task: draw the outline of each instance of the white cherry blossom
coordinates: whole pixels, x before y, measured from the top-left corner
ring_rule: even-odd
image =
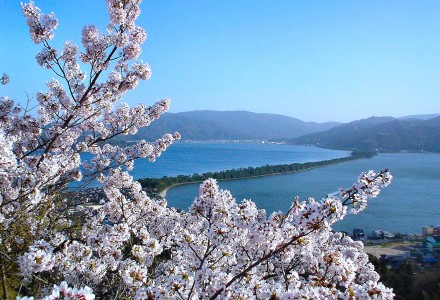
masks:
[[[247,199],[237,202],[230,192],[219,188],[215,180],[209,179],[201,184],[199,194],[186,213],[167,206],[166,200],[150,198],[130,174],[137,159],[155,160],[176,140],[180,139],[180,133],[167,134],[155,141],[142,140],[127,146],[119,146],[108,142],[117,135],[133,135],[141,128],[149,125],[169,109],[170,100],[164,99],[151,106],[140,104],[134,107],[119,102],[126,93],[151,76],[150,66],[140,60],[141,45],[146,39],[146,32],[135,23],[140,11],[140,0],[107,0],[109,19],[107,31],[101,33],[95,25],[85,26],[82,31],[82,48],[68,41],[58,50],[50,45],[58,22],[53,13],[43,14],[33,1],[21,5],[33,42],[43,47],[36,57],[38,65],[53,72],[54,78],[47,82],[47,90],[36,93],[37,110],[31,113],[6,96],[0,98],[0,258],[9,257],[8,267],[16,272],[6,274],[24,286],[17,299],[232,299],[392,299],[392,291],[381,284],[360,243],[332,230],[332,224],[341,220],[350,212],[359,213],[392,179],[388,171],[363,173],[352,187],[324,199],[295,199],[287,212],[266,212]],[[96,177],[104,193],[99,202],[102,206],[96,211],[74,202],[65,190],[69,183],[76,181],[85,185]],[[0,80],[5,85],[10,79],[5,73]],[[82,160],[81,153],[88,153],[90,158]]]

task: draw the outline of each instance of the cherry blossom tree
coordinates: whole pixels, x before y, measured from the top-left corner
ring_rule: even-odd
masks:
[[[296,198],[288,212],[265,213],[250,200],[236,201],[228,191],[220,190],[214,179],[206,180],[200,187],[200,193],[187,212],[179,212],[167,206],[166,200],[150,198],[130,175],[136,159],[147,158],[153,161],[181,135],[177,133],[165,135],[155,142],[140,141],[125,147],[109,144],[112,138],[119,135],[134,134],[142,127],[147,126],[169,108],[169,100],[164,99],[149,107],[142,104],[132,108],[119,101],[127,91],[135,88],[140,80],[148,80],[152,71],[139,58],[146,33],[135,22],[140,13],[140,0],[107,0],[110,21],[104,33],[91,24],[82,29],[82,49],[68,41],[60,51],[50,46],[58,23],[54,14],[43,14],[32,1],[21,5],[33,42],[43,47],[36,57],[38,65],[53,72],[54,78],[47,82],[47,90],[36,94],[38,111],[32,112],[5,96],[0,98],[0,264],[3,298],[14,297],[16,293],[20,299],[240,299],[389,299],[393,297],[392,291],[381,284],[360,243],[332,230],[332,224],[342,219],[348,212],[357,213],[364,209],[368,199],[377,196],[380,188],[389,185],[391,177],[388,171],[362,173],[356,183],[349,189],[319,201],[312,198],[302,201]],[[101,208],[95,211],[79,206],[73,207],[84,219],[78,223],[68,212],[72,204],[65,190],[68,183],[75,181],[86,184],[93,179],[98,180],[105,192]],[[4,73],[0,83],[7,84],[10,78]],[[89,159],[80,158],[82,153],[89,153]]]

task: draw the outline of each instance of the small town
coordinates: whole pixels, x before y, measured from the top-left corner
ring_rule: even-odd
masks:
[[[431,225],[421,227],[421,233],[401,234],[396,234],[383,230],[375,230],[368,236],[363,229],[357,228],[353,230],[351,237],[355,240],[364,242],[365,247],[365,251],[388,263],[392,268],[396,268],[406,261],[410,261],[420,270],[434,266],[438,263],[440,255],[440,226],[436,226]]]

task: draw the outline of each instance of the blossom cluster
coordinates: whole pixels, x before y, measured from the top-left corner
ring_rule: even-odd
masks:
[[[164,99],[151,106],[141,104],[131,108],[124,104],[116,104],[128,90],[134,89],[139,81],[150,79],[151,71],[148,65],[139,60],[140,48],[146,37],[145,31],[134,23],[140,12],[139,1],[107,1],[111,18],[107,32],[101,33],[95,26],[85,26],[82,32],[83,50],[68,40],[60,51],[51,45],[58,22],[54,14],[43,14],[33,1],[22,3],[22,11],[27,21],[32,41],[42,46],[42,50],[36,55],[37,63],[44,68],[51,70],[56,76],[46,83],[47,90],[36,93],[37,111],[31,113],[6,96],[0,98],[0,239],[3,245],[0,255],[11,257],[27,248],[28,252],[17,259],[25,279],[27,274],[48,274],[56,265],[55,259],[61,255],[55,241],[62,241],[76,256],[83,247],[81,243],[68,242],[60,237],[72,239],[72,234],[66,237],[62,229],[73,224],[69,216],[70,200],[60,193],[71,181],[79,181],[85,184],[96,178],[103,184],[108,197],[102,201],[107,202],[109,219],[115,217],[116,213],[129,200],[120,198],[111,201],[120,194],[120,188],[131,188],[134,195],[129,196],[130,201],[135,197],[139,198],[138,206],[148,205],[152,201],[144,195],[138,183],[133,183],[128,171],[132,169],[136,159],[147,158],[153,161],[169,146],[181,136],[177,133],[167,134],[155,141],[140,141],[124,147],[110,144],[108,140],[119,135],[132,135],[158,118],[169,109],[169,99]],[[68,272],[80,274],[79,266],[66,267],[62,276],[70,279]],[[126,241],[117,237],[119,229],[130,226],[121,224],[113,229],[116,242]],[[1,78],[2,85],[9,83],[9,76],[5,73]],[[163,210],[164,204],[152,203],[156,210]],[[81,159],[81,153],[89,153],[87,160]],[[12,260],[8,262],[13,270],[16,263]],[[95,216],[101,223],[104,217]],[[94,226],[103,231],[96,221]],[[82,70],[82,66],[86,66],[89,70]],[[158,251],[162,248],[158,241]],[[96,270],[101,267],[98,262]],[[76,278],[82,275],[71,275]],[[121,247],[116,247],[122,253]]]
[[[91,300],[95,299],[95,295],[92,292],[90,288],[86,287],[79,289],[75,287],[72,288],[68,286],[67,282],[63,281],[60,285],[54,285],[52,291],[46,296],[39,299],[42,300],[73,300],[77,299],[86,300]],[[27,297],[29,296],[19,297],[19,296],[15,299],[20,300],[34,300],[34,297]]]
[[[41,10],[36,6],[35,6],[33,0],[28,3],[22,3],[22,11],[24,15],[27,20],[27,25],[28,25],[31,38],[34,43],[38,44],[48,40],[51,40],[54,36],[53,30],[58,26],[58,21],[53,13],[49,14],[41,14]]]
[[[296,199],[287,213],[275,212],[267,216],[265,211],[257,208],[254,202],[247,200],[237,203],[228,191],[220,190],[215,180],[210,179],[201,184],[199,196],[194,202],[187,213],[178,213],[161,202],[150,200],[140,189],[139,184],[126,177],[125,183],[108,185],[106,189],[110,201],[83,226],[81,238],[83,242],[71,241],[65,236],[58,236],[49,243],[38,241],[22,259],[22,273],[29,278],[34,274],[43,274],[47,268],[56,274],[61,274],[72,284],[85,283],[94,289],[107,294],[115,290],[116,282],[133,291],[131,295],[134,299],[172,299],[176,298],[199,299],[251,298],[264,299],[274,297],[282,299],[310,298],[315,299],[339,298],[344,299],[349,295],[355,295],[361,299],[389,299],[393,297],[392,291],[378,282],[379,277],[363,251],[363,244],[339,233],[334,233],[330,226],[341,219],[348,213],[344,202],[349,198],[329,197],[318,202],[310,197],[306,202]],[[371,170],[369,174],[375,183],[374,188],[369,182],[362,185],[362,178],[354,185],[364,197],[371,198],[377,196],[377,188],[388,185],[392,176],[386,171],[375,175]],[[126,198],[118,188],[130,188],[131,199]],[[103,282],[113,282],[113,284],[102,286]],[[39,261],[34,260],[39,254]]]
[[[8,74],[7,73],[3,73],[2,77],[0,77],[0,84],[5,85],[9,83],[10,79]]]
[[[365,208],[368,199],[376,197],[381,189],[391,182],[389,171],[363,173],[351,188],[321,200],[296,198],[288,212],[267,213],[250,200],[236,201],[230,192],[220,189],[215,180],[209,179],[201,184],[199,194],[187,212],[179,212],[167,206],[166,199],[151,198],[130,175],[136,159],[146,158],[153,162],[176,140],[180,139],[180,133],[167,134],[155,141],[139,141],[125,147],[108,142],[117,135],[134,135],[140,128],[148,126],[169,109],[169,99],[164,99],[151,106],[140,105],[132,107],[118,101],[141,80],[147,80],[151,74],[149,66],[138,59],[146,36],[145,31],[135,24],[140,12],[140,0],[107,0],[110,19],[106,33],[91,24],[82,29],[82,50],[71,42],[66,42],[60,52],[49,44],[58,22],[53,14],[44,15],[32,1],[22,5],[32,40],[43,47],[36,57],[38,65],[55,73],[56,77],[47,82],[47,90],[36,94],[38,113],[32,114],[7,97],[0,97],[0,238],[2,245],[0,257],[18,257],[8,261],[8,269],[17,270],[26,289],[20,291],[22,299],[86,299],[221,299],[389,299],[393,297],[392,291],[381,284],[360,243],[332,230],[332,225],[350,212],[356,213]],[[94,178],[100,183],[105,194],[98,210],[73,205],[63,190],[70,182],[77,181],[85,185]],[[72,210],[81,220],[69,215]],[[0,264],[3,270],[6,263],[2,258]],[[80,69],[84,64],[88,67],[87,71]],[[2,82],[10,80],[4,74]],[[86,152],[89,158],[80,158]]]
[[[240,298],[320,299],[329,298],[344,298],[352,292],[361,298],[392,298],[391,291],[378,282],[379,277],[363,251],[361,242],[356,242],[340,233],[332,233],[331,224],[342,219],[347,212],[343,198],[331,197],[317,201],[311,198],[302,202],[296,199],[287,213],[275,212],[267,216],[265,210],[258,210],[254,202],[247,200],[237,203],[228,191],[220,190],[213,179],[205,181],[201,186],[199,197],[195,200],[188,213],[182,216],[180,234],[176,238],[177,249],[172,253],[172,259],[165,263],[165,272],[159,280],[162,289],[156,292],[155,297],[160,294],[164,298],[176,298],[180,296],[187,299]],[[376,175],[376,187],[386,186],[392,178],[387,171]],[[374,196],[368,189],[360,189],[367,198]],[[358,181],[355,186],[363,184]]]

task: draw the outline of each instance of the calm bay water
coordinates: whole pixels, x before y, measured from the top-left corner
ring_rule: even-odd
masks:
[[[134,179],[147,178],[160,178],[164,176],[191,175],[195,173],[202,174],[206,172],[213,172],[246,167],[259,167],[267,164],[272,165],[319,161],[348,156],[351,153],[348,151],[324,149],[315,147],[271,144],[233,143],[181,143],[172,144],[155,162],[151,162],[147,159],[140,159],[135,162],[135,168],[130,173]],[[97,181],[92,181],[87,187],[101,187]],[[93,157],[89,154],[83,154],[82,158],[87,160]],[[73,181],[70,185],[73,189],[81,184]]]
[[[335,150],[331,150],[314,147],[271,144],[220,143],[178,143],[171,145],[153,164],[146,159],[136,161],[134,170],[131,173],[135,179],[153,177],[159,178],[164,176],[191,175],[195,173],[201,174],[207,172],[212,172],[245,167],[259,167],[267,164],[271,165],[292,163],[299,162],[307,162],[318,161],[342,157],[350,155],[348,151]]]
[[[392,184],[387,188],[376,198],[371,200],[366,210],[357,215],[350,215],[333,227],[336,229],[351,232],[353,228],[363,228],[367,234],[376,229],[381,229],[393,232],[407,233],[420,232],[423,225],[440,225],[440,154],[420,153],[395,153],[393,154],[381,154],[373,158],[352,161],[297,173],[230,181],[223,181],[219,183],[221,188],[230,190],[234,197],[239,201],[244,198],[251,199],[256,202],[257,206],[265,209],[269,212],[276,210],[287,211],[293,199],[298,194],[303,200],[310,196],[320,199],[330,193],[334,192],[340,187],[349,187],[357,178],[360,172],[372,169],[377,170],[389,168],[394,177]],[[187,209],[198,193],[198,184],[175,186],[167,192],[167,199],[170,206]],[[242,159],[252,155],[252,151],[243,149]],[[313,150],[309,158],[325,149],[307,148]],[[272,164],[269,160],[255,165]],[[292,158],[291,161],[305,161]],[[313,160],[323,160],[322,156]],[[284,146],[283,150],[293,146]],[[229,157],[223,159],[228,162]],[[214,167],[216,162],[211,162]]]

